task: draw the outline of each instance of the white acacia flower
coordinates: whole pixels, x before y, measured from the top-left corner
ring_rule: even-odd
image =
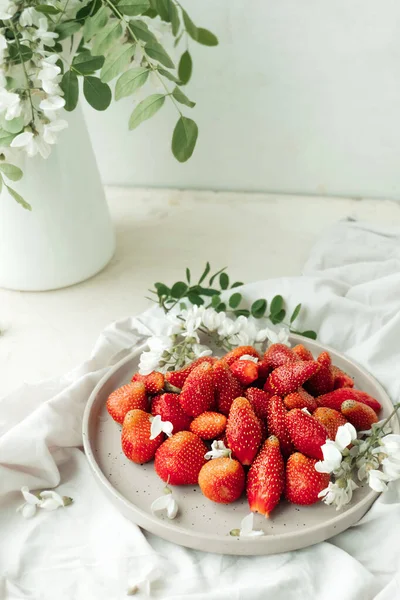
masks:
[[[368,484],[374,491],[379,492],[383,492],[387,490],[387,486],[386,482],[389,480],[386,474],[380,471],[375,469],[370,469],[372,470],[367,471],[368,480]]]
[[[340,450],[344,450],[352,441],[357,439],[357,431],[351,423],[346,423],[338,428],[335,439],[335,443]]]
[[[231,449],[227,448],[222,440],[214,440],[211,446],[211,450],[207,452],[204,456],[207,460],[212,459],[224,457],[231,457]]]
[[[400,435],[396,434],[389,434],[382,437],[380,441],[381,451],[385,453],[388,456],[394,457],[400,460]]]
[[[159,363],[164,352],[172,348],[173,342],[169,336],[152,336],[146,341],[149,348],[149,350],[141,353],[139,364],[139,374],[146,375],[159,368]]]
[[[53,112],[59,110],[65,106],[65,99],[60,96],[56,95],[54,96],[49,96],[40,102],[39,106],[45,113],[47,116],[47,113],[55,113]],[[52,117],[52,114],[49,116]]]
[[[184,331],[180,334],[184,337],[188,337],[193,338],[199,343],[199,338],[197,332],[202,323],[202,317],[205,310],[203,306],[193,306],[186,310],[182,311],[182,316],[184,320]]]
[[[156,581],[162,576],[161,570],[155,567],[151,567],[149,571],[138,579],[130,582],[127,591],[127,595],[134,595],[138,593],[142,593],[148,597],[151,595],[151,584]]]
[[[260,530],[253,530],[254,524],[254,513],[250,512],[247,516],[242,519],[240,529],[238,530],[233,530],[229,533],[236,537],[256,537],[264,535],[264,531]]]
[[[28,7],[23,10],[19,18],[19,22],[22,27],[29,27],[33,25],[37,27],[39,26],[39,19],[41,18],[39,13],[32,7]]]
[[[18,9],[17,5],[12,2],[8,2],[7,0],[0,0],[0,20],[5,21],[11,19],[17,10]]]
[[[33,35],[34,39],[38,40],[47,46],[51,47],[55,45],[55,39],[58,38],[58,34],[53,32],[48,31],[48,22],[46,17],[40,17],[38,27],[35,31]]]
[[[160,414],[155,416],[150,416],[149,419],[151,423],[150,440],[155,439],[159,434],[163,432],[169,437],[172,435],[173,428],[173,424],[168,421],[162,421]]]
[[[222,322],[219,327],[218,330],[218,335],[221,337],[226,338],[224,337],[229,337],[239,332],[240,324],[239,322],[238,324],[239,319],[236,320],[236,322],[231,319],[227,316]]]
[[[192,349],[197,358],[199,358],[212,355],[212,351],[208,346],[200,344],[193,344]]]
[[[24,486],[21,488],[21,492],[24,498],[25,502],[24,504],[18,507],[17,512],[21,512],[23,517],[27,519],[33,517],[36,513],[37,507],[40,503],[40,499],[35,495],[29,492],[28,486]]]
[[[400,478],[400,461],[393,457],[387,457],[389,458],[384,458],[381,462],[383,472],[390,481],[393,481]]]
[[[151,511],[155,514],[162,512],[166,512],[168,519],[174,519],[178,512],[179,507],[176,501],[173,497],[171,489],[167,486],[164,491],[164,494],[152,502],[151,507]]]
[[[56,492],[52,490],[42,491],[40,494],[41,501],[39,505],[41,508],[50,511],[55,510],[60,507],[64,505],[64,501],[62,497]]]
[[[336,482],[329,482],[328,487],[321,491],[318,495],[318,497],[323,499],[324,503],[328,505],[335,505],[337,510],[339,510],[351,501],[354,490],[358,487],[352,479],[348,479],[343,486]]]
[[[45,142],[39,135],[35,136],[31,131],[25,131],[16,136],[11,143],[9,147],[16,148],[20,148],[26,151],[27,155],[31,157],[35,156],[39,152],[43,158],[47,158],[50,154],[51,150],[50,145]]]
[[[3,57],[4,52],[7,48],[7,42],[5,36],[2,34],[0,34],[0,59],[4,58]]]
[[[290,347],[289,336],[289,330],[282,327],[276,331],[269,328],[262,330],[266,332],[266,338],[269,340],[270,344],[280,343]]]
[[[342,461],[343,457],[341,451],[338,447],[334,441],[327,439],[325,443],[321,447],[323,455],[323,461],[318,461],[315,465],[315,470],[320,473],[331,473],[338,470]]]
[[[210,308],[205,309],[202,315],[202,322],[205,328],[212,332],[218,330],[218,329],[226,318],[226,314],[223,312],[218,313],[214,308],[208,307]]]
[[[68,127],[67,121],[59,119],[60,120],[55,120],[43,126],[43,140],[48,144],[55,144],[57,141],[57,133],[63,130]]]
[[[20,116],[22,110],[21,105],[20,97],[17,93],[10,92],[5,89],[0,89],[0,113],[5,112],[5,120],[11,120]]]
[[[239,359],[240,360],[247,360],[253,362],[257,364],[259,361],[260,360],[256,357],[247,354],[243,354]]]
[[[45,490],[40,492],[38,496],[31,493],[26,485],[21,488],[21,490],[25,503],[18,508],[16,512],[21,512],[24,518],[30,518],[34,516],[38,508],[50,511],[56,510],[57,508],[66,506],[72,503],[72,499],[67,497],[61,497],[58,493],[53,490]]]

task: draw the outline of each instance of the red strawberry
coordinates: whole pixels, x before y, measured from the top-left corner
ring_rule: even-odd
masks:
[[[256,383],[261,385],[261,388],[265,383],[265,382],[272,369],[268,361],[267,361],[263,358],[257,363],[258,367],[258,379]]]
[[[243,389],[239,382],[232,373],[224,360],[218,360],[213,366],[214,387],[215,393],[215,400],[219,411],[225,415],[228,415],[233,401],[236,398],[242,396],[243,392]]]
[[[260,446],[267,438],[268,431],[267,428],[266,421],[257,417],[260,425],[261,431],[261,439]]]
[[[213,364],[217,360],[213,357],[209,356],[205,356],[198,359],[186,366],[181,370],[168,372],[165,375],[165,379],[172,385],[182,390],[182,388],[189,374],[199,365],[203,363]]]
[[[122,424],[125,417],[130,410],[139,409],[143,411],[147,411],[148,403],[144,384],[140,382],[135,382],[124,385],[111,393],[107,400],[106,405],[108,412],[115,421]]]
[[[284,397],[284,403],[287,409],[290,410],[294,408],[307,408],[312,413],[317,407],[316,400],[301,387],[296,391]]]
[[[260,359],[259,353],[251,346],[239,346],[226,354],[223,359],[229,366],[238,360],[241,356],[248,355],[252,356],[256,358]]]
[[[314,396],[318,396],[329,392],[334,389],[334,378],[331,369],[331,360],[330,356],[327,352],[323,352],[317,357],[317,362],[321,365],[317,373],[310,378],[304,385],[305,389]]]
[[[267,380],[265,390],[274,392],[276,395],[285,396],[295,391],[317,372],[320,367],[319,363],[312,361],[297,361],[299,362],[288,363],[279,367],[272,372]]]
[[[254,458],[260,445],[262,437],[261,427],[259,421],[252,408],[250,402],[245,398],[241,397],[234,400],[231,407],[226,428],[226,434],[229,448],[233,451],[238,460],[244,465],[250,465]]]
[[[236,460],[225,457],[210,460],[208,463],[204,464],[199,473],[198,482],[202,492],[208,499],[218,503],[226,504],[236,501],[241,495],[245,486],[245,474],[242,465]]]
[[[326,441],[328,437],[328,433],[325,427],[313,417],[298,409],[293,409],[286,414],[286,422],[290,437],[295,447],[301,452],[307,456],[318,459],[323,459],[323,455],[321,447]]]
[[[280,396],[273,396],[268,400],[267,417],[267,424],[269,433],[277,437],[279,441],[281,452],[285,458],[290,455],[293,450],[293,447],[286,423],[286,417],[287,411]]]
[[[342,413],[330,408],[322,407],[318,407],[313,413],[313,417],[319,421],[327,429],[328,435],[330,439],[335,440],[336,435],[338,427],[344,425],[347,421],[347,420]]]
[[[154,371],[147,375],[142,375],[138,373],[134,374],[132,378],[132,382],[136,381],[140,381],[144,383],[147,393],[151,395],[159,394],[164,386],[164,376],[161,372]]]
[[[204,412],[193,420],[190,426],[190,430],[204,440],[217,439],[224,433],[227,422],[227,417],[217,412]]]
[[[362,391],[349,388],[340,388],[328,393],[320,396],[316,398],[317,403],[319,406],[323,406],[340,411],[342,403],[346,400],[355,400],[371,407],[377,413],[380,411],[381,407],[380,403],[374,398]]]
[[[271,395],[270,393],[264,391],[254,387],[248,387],[245,392],[245,396],[249,401],[255,413],[260,419],[265,420],[267,419],[268,402]]]
[[[206,462],[204,456],[208,450],[203,441],[196,435],[191,432],[185,431],[180,431],[165,441],[158,449],[155,456],[155,470],[162,480],[172,485],[197,485],[199,473],[202,467]]]
[[[353,426],[359,431],[369,430],[372,424],[377,422],[378,420],[376,413],[371,407],[355,400],[347,400],[342,403],[341,408],[342,413]]]
[[[318,494],[328,486],[330,479],[330,475],[326,473],[320,473],[315,470],[316,459],[310,458],[297,451],[289,457],[286,467],[285,496],[289,502],[300,505],[308,505],[313,504],[319,501]]]
[[[166,393],[154,397],[152,404],[152,414],[161,416],[162,421],[170,421],[173,425],[173,433],[177,433],[182,430],[188,430],[191,422],[192,418],[184,412],[179,401],[179,394]]]
[[[135,409],[128,412],[124,420],[122,428],[121,441],[122,449],[127,458],[134,462],[139,464],[147,462],[153,459],[157,449],[162,443],[165,435],[161,433],[154,439],[150,440],[151,421],[150,421],[151,415],[139,409]]]
[[[278,504],[284,488],[284,462],[280,450],[278,438],[275,436],[270,436],[266,441],[250,468],[247,480],[247,494],[250,510],[253,512],[258,512],[268,518],[270,513]]]
[[[300,360],[305,361],[311,361],[313,360],[313,356],[311,352],[307,349],[305,347],[303,344],[299,344],[292,348],[292,351],[297,355]]]
[[[334,389],[337,389],[347,387],[354,388],[354,380],[348,375],[337,367],[332,364],[331,370],[334,380]]]
[[[269,366],[271,370],[290,362],[294,362],[298,361],[298,358],[290,348],[283,344],[279,343],[275,343],[270,346],[266,351],[264,355],[263,360]]]
[[[230,365],[230,370],[243,386],[248,386],[252,384],[258,377],[258,368],[257,364],[250,360],[239,359]]]
[[[210,409],[214,402],[214,392],[213,373],[212,366],[208,363],[202,363],[193,370],[186,379],[181,392],[179,396],[179,400],[185,413],[195,417]]]

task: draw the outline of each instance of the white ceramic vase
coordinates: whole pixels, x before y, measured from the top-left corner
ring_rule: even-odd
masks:
[[[29,158],[24,156],[19,157],[20,162],[12,161],[23,169],[24,177],[20,182],[9,182],[32,206],[31,212],[24,209],[12,198],[4,187],[0,195],[0,287],[24,291],[41,291],[60,288],[80,282],[99,272],[111,260],[115,247],[115,236],[92,148],[82,113],[79,106],[73,113],[65,113],[64,117],[69,123],[69,127],[60,133],[57,145],[53,146],[51,155],[46,161],[40,157]]]

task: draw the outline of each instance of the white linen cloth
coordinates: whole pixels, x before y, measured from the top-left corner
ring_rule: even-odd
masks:
[[[85,403],[95,385],[108,369],[152,333],[162,331],[164,321],[154,308],[138,318],[129,318],[112,324],[101,334],[90,360],[65,376],[35,385],[25,385],[0,401],[0,600],[118,600],[126,598],[127,588],[155,567],[161,577],[152,585],[152,597],[168,600],[267,600],[394,600],[400,597],[400,484],[393,484],[358,524],[329,541],[298,551],[271,556],[249,557],[222,556],[183,548],[146,533],[122,517],[98,490],[82,451],[81,424]],[[300,301],[305,309],[300,325],[318,330],[318,340],[342,351],[360,363],[379,379],[394,401],[400,397],[400,231],[356,222],[341,222],[325,233],[314,247],[302,277],[267,280],[243,286],[241,292],[248,301],[281,293],[292,308]],[[59,493],[74,497],[74,505],[51,513],[41,510],[32,520],[24,520],[16,508],[23,501],[19,489],[24,485],[32,489],[56,488]],[[138,599],[145,593],[139,588]]]

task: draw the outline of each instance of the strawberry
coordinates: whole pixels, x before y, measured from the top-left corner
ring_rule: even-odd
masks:
[[[245,396],[249,401],[256,415],[262,420],[266,420],[267,418],[268,401],[272,394],[269,393],[254,387],[250,387],[245,390]]]
[[[112,418],[117,422],[122,424],[126,415],[130,410],[139,409],[143,411],[147,411],[148,403],[144,384],[140,382],[133,382],[125,385],[112,392],[108,398],[106,404],[107,410]]]
[[[128,412],[125,417],[122,428],[121,440],[122,450],[129,460],[139,464],[147,462],[153,459],[157,450],[163,442],[164,434],[160,433],[155,439],[150,440],[151,418],[150,414],[138,409],[135,409]]]
[[[197,485],[199,473],[202,467],[206,462],[204,456],[208,449],[200,438],[192,432],[184,431],[180,431],[166,440],[158,449],[155,456],[155,470],[162,480],[172,485]]]
[[[241,495],[245,486],[245,473],[243,468],[239,461],[226,457],[224,458],[216,458],[204,464],[199,473],[198,482],[202,492],[208,499],[218,503],[226,504],[236,501]]]
[[[213,357],[209,356],[205,356],[198,359],[186,366],[182,369],[177,371],[170,371],[165,374],[165,379],[172,385],[182,390],[182,388],[189,374],[199,365],[203,363],[213,364],[217,359]]]
[[[227,417],[217,412],[204,412],[193,420],[190,426],[190,430],[201,438],[207,440],[219,438],[224,433],[227,422]]]
[[[250,465],[254,458],[260,445],[262,437],[261,427],[258,419],[253,410],[249,401],[246,398],[240,397],[233,401],[229,414],[226,430],[226,435],[229,447],[235,454],[238,460],[244,465]]]
[[[286,422],[286,417],[287,411],[280,396],[273,396],[268,400],[267,415],[267,424],[269,433],[277,437],[279,441],[281,453],[285,457],[289,456],[293,450],[293,447],[287,427]]]
[[[258,379],[255,384],[260,384],[261,388],[264,385],[266,380],[268,376],[272,370],[272,368],[269,363],[269,362],[263,358],[257,363],[258,367]]]
[[[380,411],[381,407],[380,403],[374,398],[362,391],[349,388],[339,388],[331,392],[317,397],[316,400],[318,405],[334,409],[340,412],[342,403],[346,400],[355,400],[371,407],[377,413]]]
[[[159,394],[164,386],[164,376],[161,372],[154,371],[147,375],[142,375],[139,373],[134,374],[131,381],[140,381],[144,383],[147,393],[151,395]]]
[[[307,349],[305,347],[303,344],[298,344],[292,349],[299,359],[303,361],[311,361],[313,360],[313,356],[311,352]]]
[[[153,415],[160,415],[163,421],[170,421],[173,426],[173,432],[177,433],[182,430],[188,430],[191,422],[192,418],[184,412],[179,401],[179,394],[166,393],[154,397],[151,411]]]
[[[293,504],[304,505],[308,505],[313,504],[319,501],[318,494],[328,486],[330,479],[330,475],[326,473],[320,473],[315,470],[316,459],[310,458],[299,452],[296,452],[289,457],[286,467],[285,495],[287,500]]]
[[[250,510],[253,512],[258,512],[268,518],[270,513],[278,504],[284,488],[284,462],[280,450],[278,438],[275,436],[270,436],[266,441],[250,468],[247,480],[247,494]]]
[[[378,418],[374,410],[369,406],[355,400],[345,400],[341,406],[341,411],[348,421],[359,431],[369,430],[372,424],[377,422]]]
[[[239,382],[232,373],[224,360],[218,360],[213,366],[214,389],[215,393],[215,398],[218,409],[218,411],[227,416],[229,413],[232,403],[234,399],[243,395],[243,389]]]
[[[212,366],[208,363],[202,363],[195,368],[187,377],[179,396],[179,400],[184,412],[191,416],[195,417],[210,409],[214,402],[214,392],[213,373]]]
[[[294,362],[298,361],[298,358],[290,348],[283,344],[279,343],[275,343],[270,346],[266,351],[263,357],[263,361],[269,366],[271,370],[290,362]]]
[[[297,361],[299,362],[288,363],[277,368],[272,372],[267,380],[265,388],[266,391],[271,391],[280,396],[285,396],[295,391],[317,372],[320,367],[319,363],[312,361]]]
[[[260,356],[256,349],[251,346],[239,346],[226,354],[223,359],[229,366],[238,360],[241,356],[248,355],[260,359]]]
[[[307,408],[312,413],[317,407],[316,400],[301,387],[296,391],[284,397],[284,403],[287,409],[290,410],[294,408]]]
[[[331,357],[327,352],[323,352],[318,356],[317,361],[320,365],[319,369],[304,385],[305,389],[314,396],[318,396],[329,392],[334,389],[334,378],[331,369]]]
[[[354,380],[348,375],[337,367],[332,364],[331,369],[332,375],[334,379],[334,389],[338,389],[340,388],[347,387],[354,388]]]
[[[290,437],[297,450],[309,457],[323,460],[323,455],[321,447],[326,441],[328,437],[328,433],[326,429],[318,420],[299,409],[293,409],[286,414],[286,422]]]
[[[335,440],[336,435],[338,427],[344,425],[347,421],[347,420],[342,413],[330,408],[322,407],[318,407],[313,413],[313,417],[319,421],[323,425],[324,425],[328,433],[328,435],[331,440]]]
[[[230,370],[243,386],[248,386],[252,384],[258,377],[258,365],[250,360],[239,359],[230,365]]]

